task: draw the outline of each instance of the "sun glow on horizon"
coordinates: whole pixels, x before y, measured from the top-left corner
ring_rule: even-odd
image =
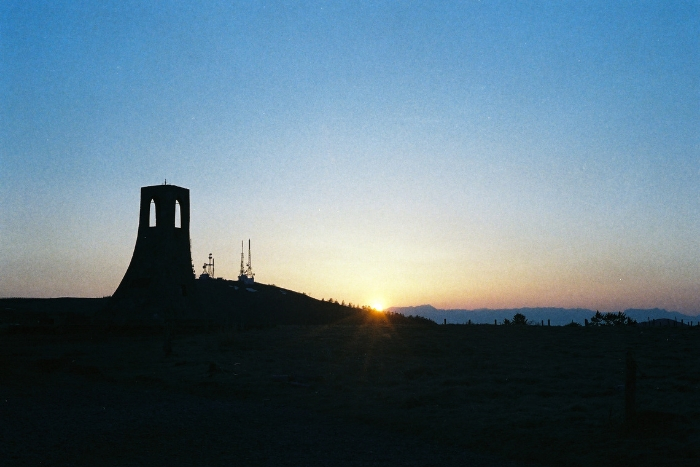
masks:
[[[376,302],[371,305],[371,307],[375,310],[381,312],[383,312],[384,308],[383,304],[379,303],[380,302]]]

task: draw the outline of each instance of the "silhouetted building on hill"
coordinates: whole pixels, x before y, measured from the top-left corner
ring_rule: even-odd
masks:
[[[198,319],[199,305],[191,256],[189,232],[190,212],[189,190],[178,186],[165,184],[141,188],[140,212],[138,234],[131,262],[108,307],[99,317],[115,322],[156,323],[176,319]]]

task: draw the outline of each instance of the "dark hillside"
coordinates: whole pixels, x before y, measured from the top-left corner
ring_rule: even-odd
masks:
[[[395,313],[380,313],[368,308],[357,308],[315,299],[304,294],[275,286],[258,283],[246,286],[237,281],[218,279],[196,280],[200,306],[197,312],[196,327],[209,323],[215,326],[234,327],[240,329],[265,327],[277,325],[367,324],[372,322],[387,321],[398,324],[435,325],[434,321],[419,317],[409,317]],[[71,325],[86,325],[99,322],[99,313],[105,309],[110,302],[110,297],[98,298],[57,298],[51,299],[17,298],[0,299],[0,324],[4,326],[39,327]],[[146,325],[159,327],[163,321]]]
[[[6,298],[0,299],[0,323],[5,324],[32,325],[43,325],[84,324],[90,323],[96,312],[105,307],[110,297],[98,298],[85,298],[63,297],[46,299],[38,298]]]
[[[220,279],[197,279],[197,286],[203,311],[208,318],[218,323],[246,328],[280,324],[327,324],[339,322],[361,322],[366,314],[364,310],[346,307],[338,304],[321,301],[300,293],[274,286],[258,283],[246,286],[239,282]]]
[[[425,324],[434,325],[434,322],[427,319],[411,317],[390,313],[386,314],[365,308],[357,308],[315,299],[304,294],[275,286],[258,283],[246,286],[237,281],[232,281],[221,279],[198,279],[197,285],[203,310],[207,317],[216,323],[242,328],[278,325],[359,324],[380,320],[388,320],[392,322],[406,324]]]

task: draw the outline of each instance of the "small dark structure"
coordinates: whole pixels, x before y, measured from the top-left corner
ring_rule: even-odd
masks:
[[[141,188],[141,195],[138,234],[131,262],[108,306],[98,317],[117,323],[142,324],[159,324],[167,321],[201,319],[197,294],[190,247],[189,227],[190,221],[190,198],[188,189],[172,185],[163,184]]]

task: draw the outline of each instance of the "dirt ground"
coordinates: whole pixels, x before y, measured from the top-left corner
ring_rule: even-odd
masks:
[[[357,326],[281,326],[255,330],[200,333],[174,333],[168,342],[164,333],[75,331],[69,329],[24,333],[4,331],[0,338],[0,458],[9,465],[343,465],[351,466],[428,465],[583,465],[697,465],[700,458],[700,332],[695,328],[600,328],[473,326],[396,326],[376,324]],[[625,353],[630,349],[638,366],[635,423],[624,424]]]

